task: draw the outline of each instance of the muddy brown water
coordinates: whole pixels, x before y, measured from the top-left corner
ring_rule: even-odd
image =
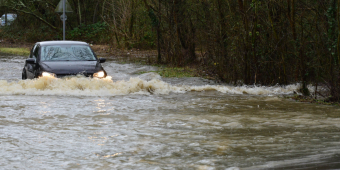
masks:
[[[340,169],[340,107],[300,103],[285,98],[281,95],[291,95],[298,85],[282,87],[260,87],[220,85],[200,78],[163,78],[155,73],[137,74],[142,71],[155,71],[154,67],[129,64],[119,64],[112,61],[103,64],[111,78],[99,80],[77,77],[62,79],[52,79],[20,80],[25,57],[15,56],[0,56],[0,169],[201,169],[328,169]]]

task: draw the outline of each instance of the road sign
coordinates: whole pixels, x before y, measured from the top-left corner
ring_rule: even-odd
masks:
[[[60,0],[60,1],[55,10],[55,12],[59,13],[63,13],[63,7],[64,3],[63,5],[63,0]],[[67,0],[65,0],[65,11],[66,13],[70,13],[74,11],[72,9],[71,6]]]

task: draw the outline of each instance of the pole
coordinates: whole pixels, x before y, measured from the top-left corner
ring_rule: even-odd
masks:
[[[63,39],[65,42],[65,17],[66,19],[65,15],[66,17],[65,12],[66,7],[65,2],[66,0],[63,0]]]

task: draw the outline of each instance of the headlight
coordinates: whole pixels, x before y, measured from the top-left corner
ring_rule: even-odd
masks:
[[[93,74],[93,77],[102,78],[106,77],[105,76],[105,75],[104,71],[100,71],[98,72]]]
[[[56,77],[56,74],[47,72],[42,72],[42,77]]]

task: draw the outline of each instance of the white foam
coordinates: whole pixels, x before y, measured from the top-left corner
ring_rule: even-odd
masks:
[[[134,77],[127,80],[114,81],[109,77],[105,79],[93,79],[79,76],[66,79],[46,78],[42,78],[31,80],[23,80],[11,82],[4,80],[0,80],[0,94],[5,95],[51,95],[74,96],[109,96],[133,94],[169,94],[170,92],[177,93],[184,93],[188,91],[195,91],[199,92],[204,91],[218,91],[222,93],[235,94],[269,95],[285,94],[289,94],[298,88],[298,85],[291,85],[284,87],[274,86],[276,87],[269,87],[263,86],[259,87],[239,86],[227,86],[216,85],[194,86],[190,86],[186,85],[182,86],[175,86],[160,80],[160,78],[156,76],[151,80],[144,80],[138,77]]]

